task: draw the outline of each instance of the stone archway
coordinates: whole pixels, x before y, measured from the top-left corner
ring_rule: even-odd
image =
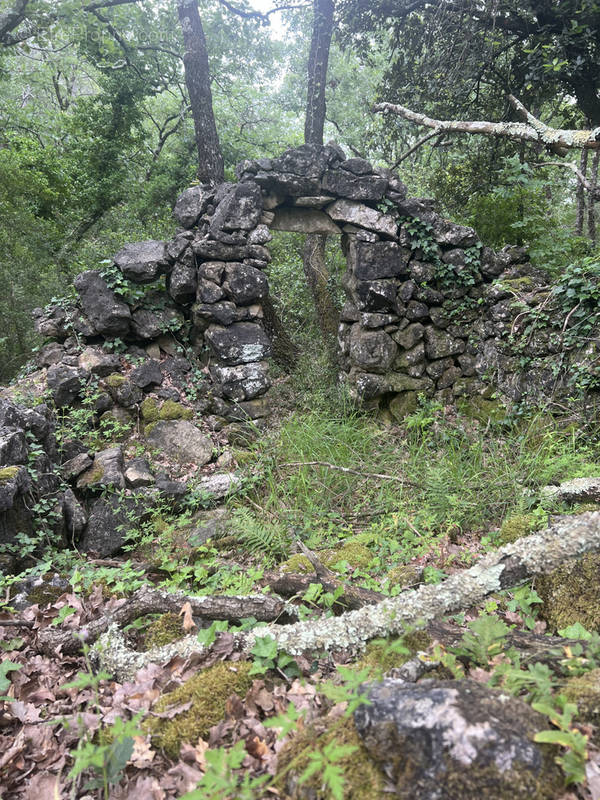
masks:
[[[376,407],[386,405],[398,419],[415,407],[418,394],[433,396],[446,403],[467,396],[484,403],[495,388],[514,401],[526,394],[546,399],[569,386],[566,372],[556,377],[556,348],[546,332],[527,341],[528,370],[523,370],[509,336],[528,318],[522,309],[536,306],[538,288],[547,284],[547,276],[532,267],[523,248],[506,248],[498,254],[480,245],[475,230],[448,221],[434,211],[432,201],[408,198],[399,176],[359,158],[348,159],[337,145],[302,145],[275,158],[241,162],[237,169],[238,183],[189,187],[178,199],[174,212],[180,227],[170,242],[150,241],[127,245],[113,258],[117,270],[134,283],[147,284],[152,296],[144,307],[118,293],[101,271],[88,271],[75,278],[78,302],[70,309],[60,306],[38,313],[37,328],[45,336],[67,343],[72,332],[91,345],[119,336],[132,348],[160,354],[161,333],[189,326],[192,345],[209,351],[210,399],[204,407],[228,418],[265,416],[272,345],[265,327],[263,306],[269,290],[265,271],[271,259],[268,247],[272,229],[340,235],[348,267],[343,280],[346,298],[339,327],[339,362],[343,377],[356,401]],[[58,405],[76,396],[80,378],[77,365],[63,365],[65,393],[53,389]],[[62,346],[43,355],[49,365],[69,351]],[[166,274],[166,291],[157,283]]]

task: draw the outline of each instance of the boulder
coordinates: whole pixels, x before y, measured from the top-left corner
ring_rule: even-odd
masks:
[[[151,472],[148,460],[143,458],[136,458],[127,463],[124,473],[126,483],[129,488],[137,488],[154,485],[155,481],[154,477]]]
[[[109,487],[120,489],[125,489],[125,479],[123,473],[123,455],[121,446],[118,446],[100,451],[95,454],[93,463],[90,468],[80,475],[76,485],[78,489],[98,489]]]
[[[178,262],[174,266],[169,278],[168,285],[168,292],[175,302],[182,304],[187,304],[193,301],[196,295],[197,287],[197,271],[195,267]]]
[[[333,221],[347,223],[371,230],[391,238],[396,238],[398,225],[395,219],[359,202],[343,199],[339,199],[326,208],[326,212]]]
[[[360,368],[377,373],[384,373],[391,368],[399,348],[389,335],[382,330],[364,331],[358,324],[352,327],[350,338],[350,356],[353,363]]]
[[[128,333],[131,316],[131,312],[128,305],[117,297],[97,271],[87,271],[78,275],[73,282],[79,295],[81,307],[85,315],[97,333],[109,337],[120,337]]]
[[[93,553],[103,559],[117,554],[123,546],[129,534],[135,532],[142,521],[151,514],[154,503],[154,495],[145,490],[128,496],[120,495],[111,495],[96,500],[92,505],[88,522],[80,543],[79,548],[83,553]]]
[[[216,383],[220,384],[224,396],[235,401],[241,401],[254,398],[264,393],[270,387],[270,381],[268,375],[268,363],[264,361],[232,366],[224,366],[214,365],[211,369],[211,374]]]
[[[235,490],[242,482],[241,478],[234,473],[218,473],[200,478],[195,487],[197,491],[209,495],[211,499],[216,500],[222,499]]]
[[[133,384],[142,389],[147,389],[152,386],[162,384],[163,380],[163,374],[159,362],[154,359],[147,359],[141,364],[134,368],[129,374],[129,379]]]
[[[187,229],[192,228],[196,223],[201,214],[205,211],[214,194],[211,188],[200,185],[190,187],[182,192],[177,199],[173,214],[181,226]]]
[[[44,338],[50,338],[63,342],[71,333],[70,327],[72,319],[72,308],[66,306],[66,303],[61,305],[56,305],[44,310],[40,308],[33,309],[32,314],[34,321],[34,327],[37,333]]]
[[[388,280],[374,280],[370,281],[356,281],[355,295],[357,300],[357,304],[360,310],[374,312],[396,312],[398,309],[396,297],[396,285],[394,281]]]
[[[79,368],[86,372],[100,377],[104,377],[116,371],[120,368],[120,359],[119,355],[107,353],[99,348],[91,347],[87,347],[80,355],[78,361]]]
[[[410,684],[398,679],[389,678],[364,688],[372,704],[360,706],[354,713],[355,726],[371,756],[392,780],[398,797],[413,800],[450,800],[454,798],[477,798],[481,800],[549,800],[557,796],[563,785],[561,773],[554,761],[554,748],[534,743],[533,738],[537,731],[548,729],[548,720],[519,699],[471,680],[449,681],[424,680],[417,684]]]
[[[168,257],[165,242],[156,240],[149,240],[140,242],[126,244],[114,257],[114,261],[125,277],[134,282],[144,284],[154,282],[160,275],[169,271],[171,262]]]
[[[464,340],[455,338],[446,332],[438,329],[432,326],[426,326],[424,333],[427,358],[435,360],[443,358],[448,356],[461,354],[465,349],[465,344]]]
[[[30,508],[29,495],[31,488],[31,480],[26,468],[18,465],[0,468],[0,545],[15,545],[17,533],[28,534],[33,534],[33,516]]]
[[[46,378],[48,386],[51,390],[54,402],[57,407],[64,407],[72,404],[74,400],[78,397],[81,391],[85,375],[83,370],[60,363],[49,367]]]
[[[155,310],[145,309],[138,309],[132,313],[132,330],[134,335],[141,340],[148,340],[156,338],[170,330],[176,330],[182,326],[184,322],[183,316],[180,312],[173,308],[164,308]]]
[[[235,365],[264,360],[271,355],[271,343],[263,328],[258,324],[246,322],[238,322],[225,328],[212,325],[205,331],[205,337],[215,355],[223,362],[228,365]]]
[[[61,507],[64,522],[67,541],[70,544],[76,543],[79,539],[84,530],[88,520],[85,510],[71,489],[67,489],[64,494]]]
[[[10,427],[0,427],[0,467],[26,464],[28,455],[28,449],[26,437],[24,431]]]
[[[327,193],[331,193],[339,197],[365,201],[377,201],[382,199],[389,183],[386,178],[375,175],[357,176],[347,171],[339,169],[325,171],[322,180],[322,188]]]
[[[253,183],[245,183],[237,185],[230,189],[218,205],[213,215],[210,226],[211,234],[218,230],[225,231],[252,230],[259,223],[263,208],[262,196],[259,186]]]
[[[227,264],[225,272],[225,279],[222,285],[223,290],[228,299],[239,305],[248,305],[260,301],[268,296],[268,284],[266,276],[259,269],[239,263]]]
[[[81,452],[64,462],[61,467],[61,473],[65,480],[72,480],[78,477],[82,473],[90,468],[93,462],[93,459],[88,452]]]
[[[156,448],[170,460],[185,463],[193,463],[199,466],[206,464],[211,460],[213,452],[213,444],[210,438],[200,432],[197,427],[188,420],[159,421],[153,425],[146,438],[151,446]]]
[[[371,281],[386,278],[397,278],[407,274],[408,264],[410,257],[410,251],[406,248],[401,247],[394,242],[380,242],[370,243],[361,241],[355,237],[350,237],[348,256],[348,266],[357,279],[364,281]]]
[[[307,233],[341,234],[341,228],[333,222],[331,216],[317,209],[309,209],[294,207],[280,207],[275,210],[275,216],[273,221],[270,225],[271,229],[277,230]]]

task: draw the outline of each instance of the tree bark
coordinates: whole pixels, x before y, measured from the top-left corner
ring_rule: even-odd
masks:
[[[323,138],[326,109],[325,93],[328,63],[333,27],[334,0],[313,0],[313,26],[308,64],[307,97],[304,136],[306,143],[323,144]],[[306,239],[303,255],[303,269],[314,301],[319,327],[330,352],[331,361],[335,359],[337,330],[339,321],[339,315],[329,288],[329,274],[325,257],[327,236],[319,234],[309,234]]]
[[[198,155],[198,175],[200,182],[208,184],[216,184],[224,181],[224,161],[220,146],[213,110],[207,47],[203,28],[199,13],[197,0],[178,0],[177,4],[179,19],[183,35],[185,53],[183,58],[185,73],[185,80],[189,96],[195,130],[195,137]]]
[[[600,156],[600,151],[596,151],[592,164],[591,176],[590,181],[593,191],[590,191],[588,201],[588,234],[592,244],[596,244],[597,231],[596,230],[596,215],[595,211],[596,193],[598,186],[598,172]]]
[[[575,231],[576,236],[582,236],[584,227],[585,211],[586,204],[584,188],[580,180],[578,184],[576,196],[577,208]],[[582,150],[580,161],[579,169],[584,178],[585,178],[587,174],[588,150]]]
[[[374,113],[392,113],[417,124],[444,132],[461,132],[508,138],[518,141],[537,143],[541,144],[560,155],[564,155],[569,149],[591,149],[598,150],[600,146],[600,128],[584,130],[555,129],[542,122],[532,114],[511,94],[509,100],[518,114],[524,118],[526,122],[503,122],[456,120],[437,120],[397,104],[385,103],[375,104],[372,109]]]
[[[548,573],[569,560],[578,558],[589,552],[600,552],[600,512],[588,512],[558,522],[544,531],[532,534],[488,554],[472,567],[459,572],[437,585],[423,585],[378,603],[345,613],[340,616],[284,625],[257,626],[248,634],[235,634],[237,645],[248,653],[256,638],[271,635],[277,642],[279,647],[292,655],[313,651],[351,650],[362,651],[370,639],[398,635],[432,620],[475,606],[491,594],[514,587],[539,574]],[[123,673],[123,663],[131,673],[144,664],[143,655],[129,649],[119,632],[113,630],[110,644],[120,652],[118,658],[100,648],[99,656],[102,667],[110,672]],[[159,656],[165,661],[182,651],[182,644],[174,643],[173,647],[163,648]],[[201,644],[190,641],[184,652],[203,651]]]
[[[190,603],[192,615],[210,620],[225,620],[238,622],[242,619],[253,616],[258,620],[271,621],[289,615],[289,610],[282,599],[261,595],[242,597],[216,596],[196,597],[186,595],[182,592],[169,592],[145,586],[131,596],[124,604],[111,614],[92,621],[78,630],[53,628],[49,627],[40,630],[38,636],[38,644],[41,651],[50,654],[60,650],[64,654],[73,654],[81,650],[83,641],[89,646],[113,624],[123,626],[144,615],[154,613],[179,612],[184,603]]]

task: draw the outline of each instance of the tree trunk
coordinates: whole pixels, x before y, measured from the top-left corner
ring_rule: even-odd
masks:
[[[583,185],[579,181],[576,194],[577,209],[575,231],[575,233],[578,237],[583,235],[585,212],[585,193]],[[588,150],[582,150],[580,161],[580,170],[584,177],[587,176]]]
[[[313,27],[310,52],[308,63],[307,99],[304,136],[306,143],[323,144],[323,136],[326,108],[325,91],[328,61],[333,29],[334,0],[313,0]],[[339,316],[328,286],[329,274],[325,260],[326,236],[318,234],[311,234],[307,236],[303,254],[303,265],[305,274],[314,302],[320,329],[334,361],[336,349],[335,345]]]
[[[325,89],[328,61],[333,29],[333,20],[334,4],[333,0],[313,0],[313,27],[310,52],[308,64],[308,86],[304,138],[307,143],[323,144],[323,134],[326,110]]]
[[[195,137],[198,155],[198,178],[203,183],[214,184],[224,182],[224,162],[222,154],[213,111],[208,56],[205,37],[199,13],[197,0],[178,0],[177,5],[184,43],[184,60],[185,77],[195,128]]]
[[[596,191],[598,184],[598,172],[600,156],[600,151],[596,151],[593,158],[591,176],[590,182],[593,189],[589,194],[588,207],[588,233],[592,244],[596,245],[596,220],[595,213]]]

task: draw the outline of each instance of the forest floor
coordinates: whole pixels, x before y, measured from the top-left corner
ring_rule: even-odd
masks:
[[[532,672],[506,655],[504,645],[509,631],[522,631],[535,638],[557,631],[533,582],[490,598],[450,619],[452,643],[416,630],[403,637],[371,642],[364,653],[345,651],[288,656],[268,637],[257,639],[249,654],[241,651],[235,634],[252,629],[257,620],[243,616],[229,623],[200,621],[185,602],[178,613],[145,615],[126,626],[128,644],[139,651],[196,633],[207,648],[203,653],[149,664],[121,683],[96,668],[95,654],[85,645],[71,655],[40,650],[40,632],[47,629],[75,633],[133,603],[143,585],[183,591],[187,596],[245,596],[281,592],[303,621],[342,613],[356,597],[393,597],[420,584],[434,584],[476,563],[480,555],[544,527],[556,516],[599,507],[568,507],[544,496],[543,487],[570,479],[600,475],[599,431],[588,428],[583,438],[581,420],[526,414],[485,422],[425,400],[401,425],[318,403],[290,413],[267,432],[246,431],[246,439],[232,449],[232,459],[244,480],[222,509],[180,509],[176,515],[159,508],[131,537],[127,552],[117,559],[94,560],[70,551],[45,550],[35,565],[44,578],[22,611],[10,610],[11,599],[20,585],[6,586],[5,610],[0,612],[0,797],[6,800],[49,798],[192,798],[203,799],[287,797],[292,787],[316,785],[317,797],[379,797],[386,787],[386,778],[365,760],[349,715],[359,702],[358,687],[423,652],[438,665],[438,677],[468,677],[512,691],[530,703],[559,696],[566,676],[544,668],[528,682],[515,680],[515,673]],[[600,798],[600,752],[594,748],[594,725],[577,719],[556,755],[565,771],[565,798]],[[598,634],[564,624],[562,634],[591,642],[588,651],[574,654],[583,673],[600,663]],[[197,530],[215,520],[215,537],[199,543]]]

